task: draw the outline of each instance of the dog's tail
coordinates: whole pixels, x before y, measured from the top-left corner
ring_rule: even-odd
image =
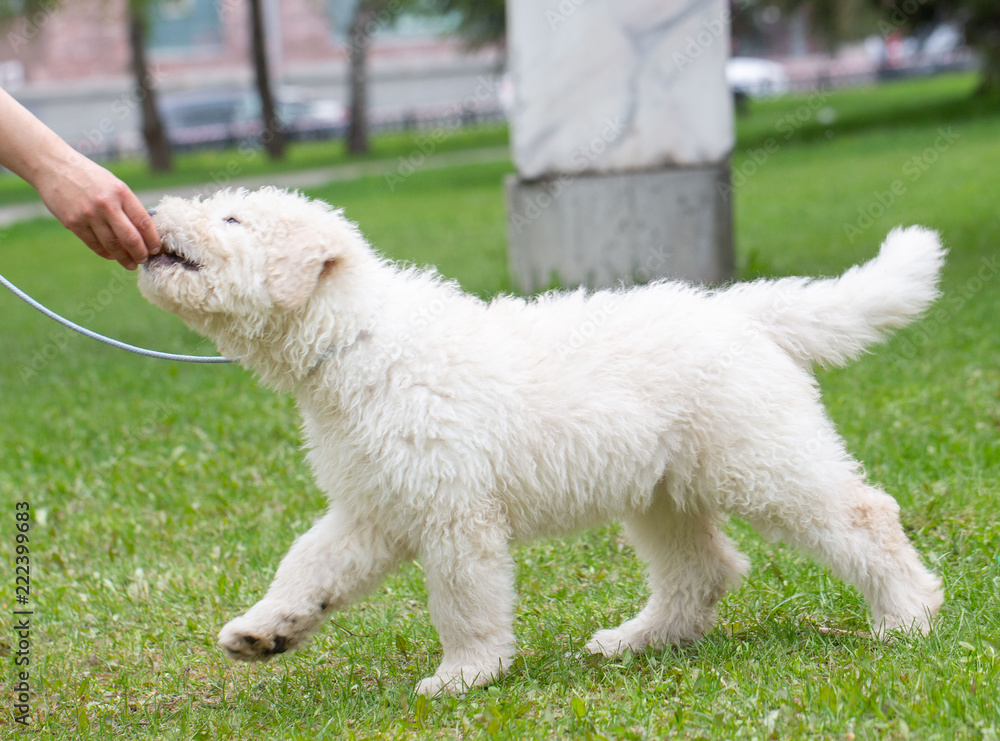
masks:
[[[917,226],[894,229],[885,240],[877,257],[862,265],[852,267],[839,278],[817,280],[794,278],[739,284],[720,294],[757,320],[761,329],[801,364],[843,365],[860,355],[867,347],[884,339],[890,330],[906,326],[923,312],[937,298],[939,277],[946,253],[936,232]]]

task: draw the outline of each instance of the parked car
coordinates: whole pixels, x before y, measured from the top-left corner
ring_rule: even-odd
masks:
[[[209,147],[220,148],[233,145],[238,141],[234,125],[236,114],[246,96],[247,92],[231,89],[221,89],[165,94],[160,96],[158,106],[168,139],[174,148],[181,151]]]
[[[749,57],[732,57],[727,61],[725,73],[728,85],[735,95],[739,96],[756,97],[775,96],[787,93],[790,87],[789,78],[782,65],[769,60]]]
[[[209,90],[166,94],[160,97],[159,107],[169,140],[174,148],[182,151],[190,149],[233,146],[241,142],[257,142],[263,131],[260,99],[256,91],[233,89]],[[291,140],[330,138],[343,135],[347,126],[347,112],[345,107],[336,101],[314,98],[302,89],[282,86],[276,92],[278,117]]]
[[[348,110],[343,104],[333,100],[316,98],[300,88],[281,86],[276,93],[277,116],[288,138],[294,140],[310,140],[332,138],[343,136],[348,126]],[[255,90],[244,97],[235,115],[235,126],[241,140],[257,140],[263,132],[261,105],[259,96]]]

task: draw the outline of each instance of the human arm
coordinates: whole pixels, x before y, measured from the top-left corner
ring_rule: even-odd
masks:
[[[111,173],[76,151],[4,91],[0,88],[0,164],[21,177],[35,188],[52,214],[101,257],[117,260],[123,267],[131,270],[161,249],[160,240],[145,209],[126,184]]]

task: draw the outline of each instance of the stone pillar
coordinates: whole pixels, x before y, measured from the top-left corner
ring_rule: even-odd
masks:
[[[670,276],[713,283],[729,280],[733,273],[732,224],[729,194],[729,156],[734,144],[732,100],[725,78],[725,62],[730,51],[728,0],[508,0],[508,41],[514,97],[511,119],[513,155],[518,174],[507,182],[510,269],[517,288],[529,293],[555,285],[598,287]]]

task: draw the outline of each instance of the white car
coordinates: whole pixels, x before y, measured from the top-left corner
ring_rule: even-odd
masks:
[[[782,95],[788,92],[790,87],[789,78],[782,65],[776,62],[763,59],[746,57],[732,57],[726,63],[726,79],[731,90],[738,96],[761,97]]]

